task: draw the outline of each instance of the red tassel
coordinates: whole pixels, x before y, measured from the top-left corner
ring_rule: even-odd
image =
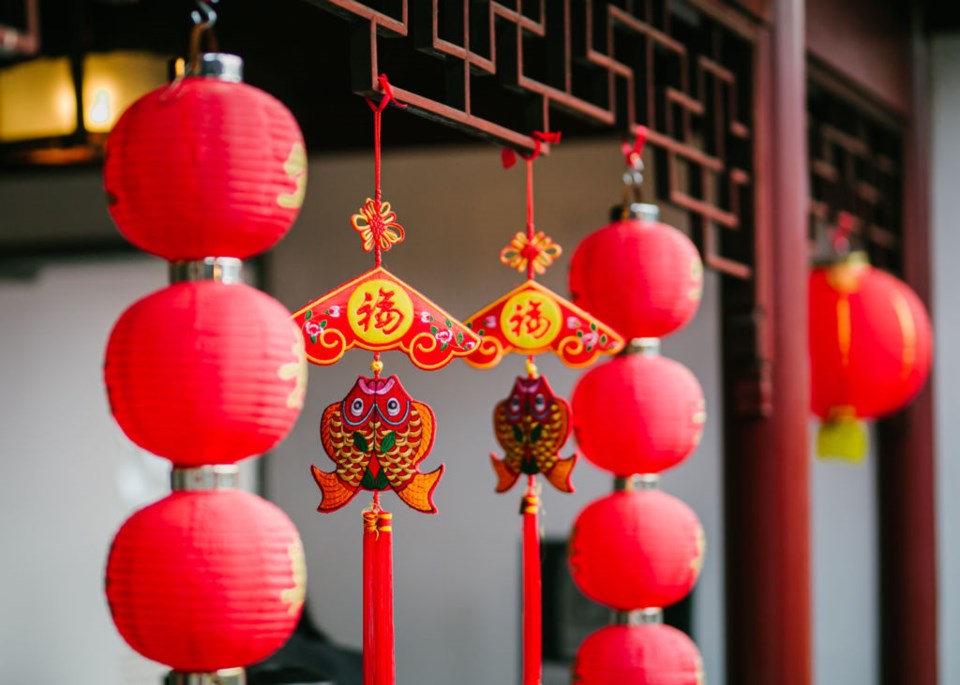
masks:
[[[534,489],[534,476],[530,476],[528,489],[521,501],[521,511],[523,518],[523,685],[540,685],[542,674],[542,609],[541,564],[538,513],[539,499]]]
[[[376,623],[373,593],[375,584],[375,559],[378,513],[371,508],[363,512],[364,529],[363,538],[363,684],[370,685],[374,684],[375,663],[374,665],[375,641],[374,632]]]
[[[379,537],[376,541],[375,567],[376,577],[373,593],[376,620],[374,638],[376,672],[374,681],[374,685],[395,685],[394,615],[393,598],[392,517],[391,513],[380,511],[378,525]]]
[[[395,663],[394,640],[392,534],[392,514],[372,508],[363,512],[364,527],[363,566],[363,685],[395,685]]]

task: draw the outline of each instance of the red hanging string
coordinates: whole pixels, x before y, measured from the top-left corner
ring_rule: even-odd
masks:
[[[400,109],[407,106],[396,100],[386,74],[381,74],[378,78],[378,84],[383,93],[378,104],[367,98],[366,102],[373,111],[374,115],[374,137],[375,187],[374,202],[377,215],[380,211],[382,194],[381,183],[381,139],[382,113],[391,102]],[[378,241],[375,245],[375,265],[379,268],[382,264],[382,250]]]
[[[526,225],[526,232],[528,241],[532,241],[534,234],[534,203],[533,180],[533,159],[526,159],[526,216],[527,220]],[[534,258],[529,258],[527,264],[527,279],[531,281],[534,277]]]
[[[522,612],[523,630],[522,640],[523,644],[523,670],[522,685],[540,685],[542,674],[542,589],[540,547],[538,512],[539,508],[539,498],[536,492],[534,475],[529,475],[527,490],[521,501],[521,510],[523,517],[523,608]]]

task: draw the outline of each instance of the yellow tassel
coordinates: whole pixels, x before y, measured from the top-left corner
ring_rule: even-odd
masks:
[[[866,454],[867,446],[867,435],[866,428],[863,422],[851,416],[842,416],[822,423],[818,431],[817,440],[817,456],[823,459],[838,459],[856,463],[862,462]]]

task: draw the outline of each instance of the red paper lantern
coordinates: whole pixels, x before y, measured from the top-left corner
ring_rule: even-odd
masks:
[[[595,601],[620,611],[665,607],[681,599],[689,593],[698,578],[705,550],[704,534],[696,514],[682,501],[658,490],[639,490],[613,493],[591,503],[577,516],[569,546],[569,562],[574,581],[584,594]]]
[[[899,279],[856,258],[847,262],[814,269],[809,278],[809,340],[811,359],[811,400],[813,413],[824,419],[830,419],[837,410],[849,410],[858,418],[880,417],[897,410],[911,400],[923,386],[929,374],[932,354],[932,329],[925,308],[914,292]]]
[[[570,264],[569,286],[574,302],[615,329],[626,338],[661,337],[679,329],[691,319],[696,311],[702,294],[702,264],[695,246],[685,235],[673,227],[652,220],[655,215],[651,214],[649,218],[631,218],[615,221],[589,235],[577,247]]]
[[[630,354],[595,367],[582,376],[575,387],[572,398],[573,426],[580,451],[594,464],[619,476],[661,472],[683,461],[699,443],[706,417],[703,392],[694,374],[676,361],[658,355]]]
[[[270,450],[290,431],[301,410],[307,377],[302,336],[282,305],[264,293],[242,284],[228,285],[212,281],[178,283],[150,295],[133,304],[117,321],[106,351],[105,378],[112,411],[123,431],[136,444],[181,466],[229,463]]]
[[[582,643],[577,653],[573,669],[573,681],[579,685],[702,685],[705,681],[701,657],[696,646],[687,635],[672,627],[660,624],[643,625],[613,625],[602,628],[591,635]]]
[[[133,104],[120,118],[107,140],[104,179],[111,215],[122,234],[139,248],[169,260],[197,260],[212,256],[245,258],[268,249],[286,233],[298,214],[305,190],[307,162],[302,135],[292,114],[274,97],[249,85],[207,77],[188,77],[151,92]]]
[[[286,642],[296,625],[304,602],[306,577],[302,545],[295,526],[278,507],[254,495],[240,490],[179,491],[135,513],[123,524],[112,545],[106,571],[106,592],[114,622],[124,639],[141,655],[184,672],[208,672],[251,664],[267,657]]]

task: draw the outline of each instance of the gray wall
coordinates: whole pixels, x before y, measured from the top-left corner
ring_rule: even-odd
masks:
[[[960,309],[958,305],[957,260],[960,255],[960,232],[957,227],[960,205],[956,188],[960,180],[960,40],[960,36],[934,38],[932,52],[933,106],[932,150],[933,304],[936,361],[933,374],[936,414],[938,562],[940,682],[945,684],[960,683],[960,564],[960,499],[956,496],[960,486],[960,462],[957,458],[957,447],[960,442],[960,425],[957,420],[960,409],[960,363],[956,351],[960,346]]]
[[[436,493],[439,517],[414,514],[390,494],[385,500],[394,513],[398,682],[458,683],[465,685],[518,682],[519,491],[495,496],[488,453],[496,447],[489,423],[493,405],[507,394],[524,361],[515,355],[493,370],[480,372],[459,362],[434,374],[415,371],[401,356],[385,355],[386,372],[398,372],[411,395],[433,405],[439,424],[436,444],[423,470],[445,463],[448,469]],[[464,318],[521,282],[521,276],[498,264],[497,253],[524,224],[523,170],[502,171],[496,149],[485,146],[462,150],[385,152],[383,197],[392,203],[407,231],[407,241],[385,256],[386,266],[456,315]],[[292,435],[269,461],[268,494],[292,516],[303,536],[308,556],[310,608],[337,641],[358,646],[361,640],[360,514],[367,497],[332,515],[317,515],[318,492],[308,472],[311,463],[330,469],[318,439],[318,418],[327,404],[341,399],[359,373],[368,374],[370,353],[352,352],[335,368],[312,368],[306,408]],[[705,388],[709,417],[703,443],[689,462],[664,478],[664,488],[692,505],[702,519],[708,538],[708,553],[695,604],[695,629],[711,684],[723,683],[720,395],[717,327],[718,279],[709,273],[703,305],[691,325],[665,342],[664,352],[692,368]],[[372,159],[367,155],[323,156],[311,161],[308,199],[294,232],[272,253],[271,282],[275,294],[293,310],[373,265],[371,256],[361,252],[348,218],[372,191]],[[568,250],[543,281],[563,294],[568,260],[579,239],[604,222],[609,208],[619,199],[622,164],[616,145],[565,143],[537,164],[537,224]],[[567,496],[545,487],[543,524],[548,536],[565,538],[574,515],[587,503],[610,489],[610,477],[582,461],[575,474],[576,494]],[[538,362],[557,392],[568,397],[578,373],[561,367],[552,357]]]
[[[822,460],[814,455],[817,423],[812,422],[810,436],[811,451],[812,521],[812,583],[814,606],[814,671],[816,685],[875,685],[878,681],[879,638],[878,625],[878,599],[879,585],[878,564],[875,432],[871,424],[869,449],[865,460],[858,464],[834,460]]]

